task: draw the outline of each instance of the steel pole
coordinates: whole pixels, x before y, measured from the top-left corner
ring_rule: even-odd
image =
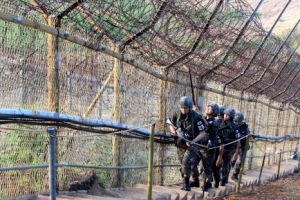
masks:
[[[56,163],[55,138],[55,128],[48,128],[49,140],[49,175],[50,173],[49,181],[50,199],[51,200],[56,200]]]

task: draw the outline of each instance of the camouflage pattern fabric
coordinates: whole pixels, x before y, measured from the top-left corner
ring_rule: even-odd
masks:
[[[197,145],[193,145],[193,144],[188,148],[177,148],[177,152],[179,160],[180,160],[181,166],[180,170],[182,178],[183,177],[190,177],[192,170],[194,171],[194,168],[197,168],[196,159],[198,156],[199,148]]]
[[[212,182],[212,168],[215,163],[216,149],[212,149],[207,152],[208,151],[204,149],[200,149],[200,156],[201,156],[204,169],[204,179],[205,177],[207,178],[207,182]],[[208,152],[208,156],[207,154]]]
[[[244,150],[243,152],[242,150],[241,155],[240,153],[237,157],[237,161],[236,159],[235,165],[233,169],[233,173],[234,175],[238,175],[240,171],[242,161],[243,157]]]
[[[225,149],[223,154],[222,157],[223,161],[222,168],[222,177],[224,178],[228,177],[231,167],[231,159],[235,151],[235,149]]]
[[[215,164],[219,155],[219,149],[217,149],[215,154],[215,158],[214,163],[212,166],[212,171],[213,177],[215,182],[219,182],[221,179],[221,167],[217,167]]]

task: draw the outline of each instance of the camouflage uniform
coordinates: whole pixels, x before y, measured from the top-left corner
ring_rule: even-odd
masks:
[[[190,112],[186,116],[182,115],[184,114],[178,113],[173,116],[173,121],[176,121],[176,126],[181,128],[185,133],[185,137],[190,141],[191,141],[196,138],[199,134],[199,132],[204,131],[205,128],[204,123],[201,117],[194,110],[190,110]],[[192,143],[190,147],[187,147],[186,142],[185,140],[181,140],[180,142],[176,142],[178,156],[181,163],[181,167],[180,171],[183,178],[189,178],[193,169],[198,167],[197,166],[195,160],[195,158],[199,156],[199,148],[197,145],[193,144]],[[175,136],[175,140],[177,139]]]
[[[219,187],[219,183],[221,180],[221,167],[222,166],[218,167],[214,164],[212,167],[213,176],[215,184],[214,185],[215,188],[217,188]],[[218,129],[223,128],[221,127],[225,127],[225,122],[223,118],[219,118],[218,120],[217,118],[217,123]],[[218,132],[218,141],[217,146],[219,146],[223,144],[223,141],[222,134]],[[215,162],[215,164],[219,155],[219,149],[216,150]]]
[[[243,153],[245,149],[246,139],[247,138],[243,138],[241,141],[241,148],[242,152],[237,156],[237,160],[232,162],[233,168],[233,176],[231,178],[234,180],[238,180],[238,175],[240,171],[242,159],[243,159]],[[241,137],[243,137],[250,134],[250,131],[247,124],[244,122],[240,125],[239,126],[239,131],[241,135]],[[235,163],[235,167],[234,165]]]
[[[203,190],[206,190],[211,187],[212,177],[212,168],[215,164],[216,149],[212,149],[208,151],[205,149],[200,147],[200,156],[201,156],[198,162],[199,164],[201,158],[202,160],[202,161],[204,169],[204,175],[207,179],[207,180],[204,187],[206,188]],[[211,146],[209,147],[216,147],[217,145],[217,132],[218,128],[217,126],[217,122],[214,117],[207,119],[208,125],[209,123],[209,127],[206,131],[205,138],[204,138],[199,142],[201,145],[208,146],[208,142],[210,139],[211,143]]]
[[[224,151],[222,157],[223,161],[222,168],[222,181],[221,185],[224,186],[228,181],[228,177],[231,167],[231,159],[236,149],[236,143],[233,143],[229,145],[227,145],[226,144],[230,143],[240,138],[240,134],[238,129],[238,125],[237,124],[233,122],[226,124],[226,122],[225,121],[226,126],[220,128],[224,128],[225,127],[227,129],[222,130],[222,143],[224,144],[227,146],[224,146]]]

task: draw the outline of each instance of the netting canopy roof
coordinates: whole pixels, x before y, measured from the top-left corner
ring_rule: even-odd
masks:
[[[203,85],[210,81],[220,82],[225,88],[232,88],[242,92],[249,92],[256,95],[265,95],[268,99],[282,103],[289,103],[296,108],[300,108],[300,92],[299,59],[295,48],[290,38],[282,42],[263,29],[257,15],[253,15],[254,9],[244,0],[133,0],[31,0],[16,0],[12,1],[2,0],[1,6],[5,13],[11,14],[22,13],[22,17],[50,26],[56,27],[73,35],[78,35],[97,44],[104,44],[110,47],[117,44],[123,53],[134,52],[135,56],[143,57],[149,66],[154,65],[166,69],[170,69],[186,73],[190,70],[194,78]],[[57,22],[53,25],[48,22],[49,16]]]

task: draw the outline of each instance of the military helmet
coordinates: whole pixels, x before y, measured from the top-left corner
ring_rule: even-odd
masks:
[[[213,110],[212,116],[213,115],[215,118],[219,113],[219,106],[217,104],[213,103],[208,105],[209,106],[211,106]]]
[[[218,115],[223,116],[224,115],[224,111],[226,108],[226,106],[222,105],[219,107],[219,111]]]
[[[236,113],[235,109],[231,108],[227,108],[224,110],[224,114],[226,114],[230,116],[232,120],[233,118],[234,120]]]
[[[244,120],[244,116],[241,112],[237,112],[235,116],[234,121],[237,121],[242,122]]]
[[[193,103],[190,97],[186,96],[182,96],[179,101],[179,107],[182,108],[187,108],[187,107],[191,108],[193,105]]]

